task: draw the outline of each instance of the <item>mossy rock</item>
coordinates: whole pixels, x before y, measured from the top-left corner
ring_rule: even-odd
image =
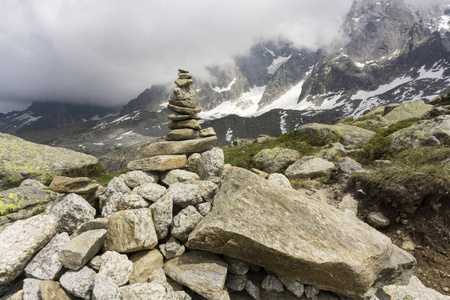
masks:
[[[0,190],[19,186],[22,181],[26,179],[34,179],[44,184],[48,184],[54,176],[59,175],[70,170],[84,168],[98,164],[98,160],[95,157],[63,148],[51,147],[26,141],[17,137],[0,133]]]
[[[433,109],[433,106],[428,104],[421,100],[417,100],[409,102],[403,103],[394,108],[393,110],[383,116],[383,117],[392,122],[397,122],[403,120],[414,118],[420,118],[431,115],[430,114]]]
[[[298,151],[290,149],[280,147],[276,147],[271,149],[264,149],[258,152],[252,159],[255,164],[260,168],[265,171],[269,173],[274,173],[279,172],[286,168],[290,164],[291,164],[300,158],[300,155]]]
[[[397,152],[411,148],[414,148],[428,146],[450,145],[450,116],[446,115],[447,116],[440,116],[430,120],[423,120],[406,128],[397,131],[388,136],[391,140],[391,150]]]
[[[312,139],[316,139],[320,141],[318,144],[323,144],[322,145],[333,142],[340,142],[344,145],[348,146],[352,146],[364,144],[376,133],[370,130],[364,129],[356,126],[343,124],[330,125],[315,123],[307,124],[301,126],[292,133],[295,135],[300,136],[304,135],[308,136]]]

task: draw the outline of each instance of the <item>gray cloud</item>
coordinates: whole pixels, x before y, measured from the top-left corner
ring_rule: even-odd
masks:
[[[0,8],[0,112],[26,108],[32,100],[42,99],[87,102],[102,104],[123,104],[153,84],[175,80],[177,68],[186,68],[195,76],[203,76],[205,66],[228,62],[232,56],[245,53],[257,40],[275,38],[281,36],[294,42],[296,46],[314,49],[329,44],[340,36],[340,25],[353,0],[324,0],[320,1],[300,0],[240,0],[216,1],[200,0],[180,1],[135,0],[131,1],[117,0],[1,0]]]

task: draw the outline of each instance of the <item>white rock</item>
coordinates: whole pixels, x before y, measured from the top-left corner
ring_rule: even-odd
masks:
[[[172,196],[173,204],[184,208],[190,205],[194,205],[202,202],[201,192],[199,187],[195,184],[179,183],[174,183],[169,186],[167,193]]]
[[[103,193],[99,196],[99,200],[101,209],[101,213],[102,217],[108,216],[117,211],[117,205],[120,201],[123,195],[131,192],[131,190],[126,184],[123,180],[117,177],[110,180],[106,188]]]
[[[138,186],[143,185],[147,183],[155,183],[159,180],[159,176],[153,173],[138,170],[136,171],[130,171],[123,175],[123,179],[127,186],[132,189]]]
[[[198,174],[184,170],[178,169],[177,169],[169,171],[162,180],[163,184],[170,185],[174,183],[179,182],[190,183],[194,181],[200,180],[200,178]]]
[[[105,229],[107,228],[108,220],[107,218],[98,218],[91,220],[84,223],[71,235],[71,239],[75,238],[75,237],[84,232],[91,230],[101,229]]]
[[[120,296],[120,300],[165,300],[166,293],[165,289],[161,284],[155,283],[136,283],[119,288]]]
[[[185,248],[183,244],[182,246],[180,243],[175,237],[171,236],[167,242],[168,243],[159,245],[161,253],[168,259],[169,259],[180,256],[185,252]]]
[[[286,169],[285,174],[288,178],[312,178],[320,176],[325,175],[331,171],[335,165],[331,162],[328,161],[321,158],[313,158],[305,161],[301,159],[297,161]]]
[[[195,183],[200,189],[200,193],[203,200],[208,202],[212,202],[215,195],[218,189],[218,186],[214,182],[206,180],[200,180],[195,182]]]
[[[276,186],[288,189],[292,189],[291,183],[290,182],[288,178],[284,175],[280,173],[271,173],[267,179],[269,183],[276,185]]]
[[[171,234],[178,239],[182,241],[186,241],[189,235],[198,223],[202,220],[203,216],[192,206],[188,206],[182,210],[174,217],[172,225]]]
[[[198,204],[195,206],[199,212],[202,216],[205,216],[211,211],[212,207],[211,203],[207,202]]]
[[[147,200],[153,202],[155,202],[163,196],[166,192],[166,188],[156,183],[147,183],[140,186],[139,186],[133,190],[133,193],[135,193]]]
[[[62,275],[59,282],[64,289],[73,295],[80,298],[86,299],[90,299],[90,295],[93,288],[94,280],[96,273],[91,269],[86,266],[77,271],[70,270]]]
[[[202,179],[213,181],[214,183],[218,183],[221,180],[224,167],[224,157],[223,150],[216,147],[208,151],[202,153],[198,168],[199,168],[199,174]]]
[[[96,274],[94,277],[94,283],[92,293],[92,300],[119,300],[119,288],[116,284],[113,279],[103,274]]]
[[[118,204],[117,209],[120,210],[132,209],[145,208],[150,206],[150,203],[145,200],[140,196],[136,194],[124,194]]]
[[[40,280],[27,278],[28,279],[24,279],[23,284],[23,300],[41,300],[40,294],[39,287]]]
[[[264,279],[262,283],[262,288],[269,291],[273,291],[278,292],[280,293],[284,291],[284,287],[282,283],[276,276],[272,275],[267,275]]]
[[[59,253],[70,240],[69,235],[65,232],[55,236],[40,252],[38,252],[28,264],[25,269],[25,274],[30,277],[42,280],[54,280],[58,278],[62,273],[63,264],[59,260]]]
[[[171,194],[166,194],[157,201],[150,206],[151,211],[154,224],[158,239],[162,239],[166,238],[169,232],[170,225],[172,224],[173,210],[173,202]]]
[[[107,276],[111,278],[119,287],[124,285],[128,282],[132,272],[133,267],[133,263],[129,260],[127,256],[114,251],[106,251],[102,256],[102,264],[100,268],[99,273]]]
[[[356,216],[358,212],[358,201],[354,199],[352,195],[348,194],[344,196],[341,201],[338,205],[338,207],[341,211],[345,211],[347,209],[353,212]]]
[[[29,260],[53,238],[56,233],[58,224],[57,220],[54,216],[41,214],[22,221],[17,221],[13,224],[9,226],[0,233],[0,285],[13,281],[17,277],[21,274]]]
[[[64,267],[74,270],[78,269],[85,265],[87,261],[88,261],[100,250],[103,245],[107,231],[104,229],[98,229],[85,232],[76,237],[66,244],[60,252],[59,259]]]

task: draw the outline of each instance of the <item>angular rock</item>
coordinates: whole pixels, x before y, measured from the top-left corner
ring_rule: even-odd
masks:
[[[199,180],[201,181],[196,181],[195,184],[200,188],[200,192],[201,196],[204,201],[212,202],[213,199],[218,189],[218,188],[217,184],[216,184],[211,181],[203,180]]]
[[[312,298],[318,294],[319,294],[320,290],[317,287],[309,285],[307,285],[304,287],[304,291],[305,295],[308,299]]]
[[[166,293],[165,288],[161,284],[155,283],[136,283],[119,288],[120,299],[123,300],[166,300]]]
[[[192,153],[194,154],[190,155],[187,161],[187,169],[192,172],[198,174],[199,170],[199,166],[201,157],[201,154],[199,153]]]
[[[181,245],[179,241],[175,238],[172,235],[167,242],[166,244],[161,244],[160,247],[161,253],[168,259],[169,259],[180,256],[185,253],[185,249],[184,245]]]
[[[247,276],[245,275],[238,275],[230,274],[227,278],[226,282],[226,286],[229,290],[234,291],[243,291],[245,287],[245,284],[247,280]]]
[[[196,107],[195,103],[191,100],[169,100],[168,103],[177,106],[192,108],[194,108]]]
[[[99,273],[107,276],[111,278],[115,283],[118,287],[125,285],[129,281],[133,268],[133,263],[129,260],[127,256],[118,253],[114,251],[106,251],[102,256],[102,264],[100,268]]]
[[[289,291],[293,293],[296,297],[301,298],[304,293],[304,286],[303,284],[299,282],[282,276],[278,276],[278,278]]]
[[[119,300],[119,289],[115,282],[109,277],[105,275],[101,274],[96,274],[94,277],[94,283],[92,293],[92,300]]]
[[[198,136],[202,137],[216,136],[216,134],[213,128],[214,127],[207,127],[209,128],[201,129]]]
[[[147,282],[147,281],[154,270],[158,269],[163,267],[163,256],[159,251],[155,249],[156,250],[138,252],[133,254],[130,258],[132,262],[132,271],[131,275],[129,279],[130,284]]]
[[[64,247],[60,252],[59,259],[63,265],[65,267],[72,270],[78,270],[87,263],[101,248],[105,239],[106,235],[106,229],[98,229],[85,232],[76,237],[69,242]]]
[[[380,212],[370,212],[367,216],[367,220],[368,224],[369,224],[375,228],[384,228],[389,227],[390,223],[389,219],[386,217]]]
[[[252,159],[261,169],[269,173],[273,173],[280,172],[284,168],[296,161],[301,157],[298,151],[290,149],[280,147],[276,147],[272,149],[264,149],[258,152]]]
[[[450,300],[450,296],[445,296],[434,290],[430,288],[425,287],[422,283],[416,276],[412,276],[408,284],[406,285],[393,285],[385,286],[382,290],[378,292],[372,300],[397,299],[403,299],[407,300],[411,299],[444,300]]]
[[[66,232],[71,234],[80,226],[84,223],[91,220],[95,219],[96,210],[82,197],[76,194],[72,193],[59,198],[50,206],[49,210],[49,214],[53,215],[59,220],[58,225],[58,232]]]
[[[107,228],[108,220],[107,218],[97,218],[86,222],[82,224],[71,236],[72,239],[84,232],[92,230],[101,229],[105,229]]]
[[[17,277],[21,274],[29,260],[53,238],[57,231],[57,220],[54,216],[48,215],[38,215],[22,221],[17,221],[0,232],[0,285],[13,281]]]
[[[199,138],[194,140],[176,141],[168,141],[150,144],[147,148],[142,155],[143,158],[151,157],[159,155],[166,155],[185,154],[198,152],[202,152],[207,150],[217,142],[217,136],[211,136],[213,137]]]
[[[215,197],[213,210],[199,223],[189,237],[187,244],[188,248],[209,251],[234,257],[269,269],[283,276],[324,289],[353,297],[360,298],[375,284],[392,280],[403,280],[401,274],[407,274],[415,264],[414,258],[407,253],[393,246],[390,239],[356,218],[351,217],[328,205],[304,196],[294,190],[282,189],[266,184],[265,180],[247,170],[233,167],[226,171],[221,188]],[[393,257],[400,255],[401,259],[393,261]],[[387,272],[394,269],[399,272]]]
[[[155,174],[137,170],[139,171],[131,171],[124,174],[124,181],[128,187],[132,189],[138,186],[148,183],[157,183],[159,176]]]
[[[152,218],[151,211],[149,208],[141,208],[143,209],[127,210],[121,211],[113,214],[109,217],[108,228],[104,244],[105,249],[122,253],[136,252],[137,251],[154,248],[157,244],[157,237]]]
[[[54,299],[63,300],[75,300],[76,298],[68,293],[62,288],[58,282],[52,281],[41,281],[39,285],[40,295],[42,299],[43,300],[56,300]]]
[[[168,108],[172,111],[180,114],[195,115],[201,112],[201,109],[199,108],[191,108],[179,106],[168,104]]]
[[[196,120],[192,119],[189,120],[177,121],[172,122],[168,124],[169,129],[173,130],[176,129],[180,129],[187,128],[195,130],[199,130],[203,129],[201,127]]]
[[[171,194],[167,194],[150,206],[151,211],[154,224],[156,232],[158,239],[162,239],[166,238],[169,232],[170,225],[172,224],[173,210],[173,202]]]
[[[7,214],[21,210],[23,211],[26,208],[32,208],[39,204],[43,203],[47,203],[55,200],[58,194],[49,190],[46,186],[35,180],[27,179],[21,183],[20,187],[9,189],[4,191],[0,191],[0,216],[7,215]]]
[[[285,174],[288,178],[312,178],[321,176],[325,175],[331,171],[335,165],[333,163],[328,161],[321,158],[313,158],[305,161],[299,160],[291,165],[286,169]]]
[[[144,199],[144,198],[137,194],[125,194],[123,196],[118,204],[117,209],[119,210],[136,209],[141,208],[145,208],[150,206],[150,203],[145,200]]]
[[[134,189],[133,192],[145,199],[151,202],[155,202],[159,200],[166,192],[166,188],[163,186],[156,183],[146,183]]]
[[[216,147],[212,149],[202,153],[199,165],[199,169],[198,169],[200,177],[205,180],[209,180],[215,183],[220,182],[224,166],[224,157],[223,150]]]
[[[166,141],[179,141],[192,139],[196,139],[198,136],[198,131],[189,128],[185,128],[183,129],[174,129],[169,131],[165,137]]]
[[[102,217],[108,216],[117,211],[117,206],[124,194],[130,193],[131,191],[130,189],[122,179],[115,176],[107,185],[106,190],[99,196],[99,200],[101,209],[101,213]]]
[[[95,192],[100,186],[100,184],[94,180],[92,180],[87,177],[81,177],[75,178],[60,176],[55,176],[52,181],[49,187],[52,190],[56,192],[68,193],[85,194],[90,194]]]
[[[282,283],[276,276],[268,274],[264,279],[261,286],[262,286],[263,289],[270,291],[274,291],[280,293],[284,291],[284,287]]]
[[[41,280],[26,278],[28,279],[24,279],[23,284],[23,299],[26,300],[39,300],[41,299],[39,289],[39,285],[41,281]]]
[[[16,292],[11,292],[7,295],[1,298],[1,300],[23,300],[24,295],[24,291],[22,290],[20,290]]]
[[[228,271],[233,274],[238,275],[246,275],[249,270],[249,264],[238,259],[237,259],[229,257],[225,260],[228,264]]]
[[[203,201],[201,196],[200,189],[197,185],[193,184],[181,183],[178,182],[170,185],[166,193],[171,196],[173,201],[173,204],[184,208],[190,205],[194,205],[202,202]]]
[[[288,178],[284,175],[280,173],[273,173],[269,175],[267,179],[269,183],[276,185],[276,186],[288,189],[293,189],[291,184]]]
[[[43,280],[54,280],[59,278],[62,273],[63,269],[63,265],[59,260],[59,253],[70,240],[68,233],[62,233],[57,235],[40,251],[33,258],[28,264],[25,269],[25,274],[29,277],[38,279]]]
[[[70,270],[62,275],[59,281],[62,287],[67,291],[73,295],[80,298],[86,299],[90,299],[90,295],[93,288],[94,280],[96,273],[91,269],[86,266],[77,271]]]
[[[189,288],[209,300],[215,299],[219,300],[222,294],[225,283],[227,271],[227,264],[214,254],[200,251],[193,251],[168,261],[164,265],[164,270],[167,276]]]
[[[182,210],[174,217],[171,230],[171,234],[176,238],[182,241],[187,241],[189,235],[195,227],[204,217],[192,206],[188,206]]]
[[[198,204],[195,206],[200,214],[203,216],[205,216],[211,211],[212,207],[211,203],[207,202]]]
[[[178,169],[177,169],[169,171],[162,180],[163,183],[167,185],[171,185],[171,184],[179,182],[186,183],[191,183],[195,181],[200,180],[200,178],[198,174],[184,170]],[[189,162],[190,157],[187,161]]]
[[[349,173],[362,171],[364,170],[361,164],[352,159],[348,157],[345,157],[334,166],[333,172],[338,173]]]
[[[200,120],[201,118],[195,115],[177,114],[170,114],[169,116],[168,114],[168,119],[172,121],[180,121],[193,119],[196,120]]]
[[[69,171],[74,169],[83,168],[97,164],[98,160],[95,157],[70,150],[33,143],[11,135],[0,133],[0,154],[1,158],[0,165],[0,189],[3,189],[16,186],[25,179],[35,179],[44,184],[49,184],[53,177],[60,174],[65,171]]]
[[[250,280],[247,280],[245,283],[245,290],[252,298],[256,300],[260,300],[261,299],[260,295],[260,291],[258,286]]]
[[[411,148],[430,146],[437,146],[450,141],[450,115],[443,116],[440,116],[433,119],[420,121],[409,127],[396,131],[388,136],[391,140],[391,150],[396,151],[400,151]]]
[[[176,88],[175,88],[173,92],[176,99],[179,100],[191,99],[195,96],[195,92],[191,87],[182,89],[178,87]],[[178,112],[179,111],[174,111],[176,112]],[[182,113],[184,112],[179,112]],[[171,110],[173,111],[175,110]]]
[[[154,157],[145,158],[129,162],[127,168],[131,170],[156,171],[166,171],[179,168],[185,168],[187,159],[185,155],[159,155]]]
[[[98,272],[100,268],[102,263],[102,259],[101,255],[96,255],[98,256],[94,256],[88,263],[88,266]]]
[[[393,109],[383,117],[392,122],[396,122],[412,118],[419,118],[429,116],[433,109],[433,105],[425,104],[424,100],[414,100],[414,101],[402,103]]]
[[[193,83],[192,79],[182,79],[180,78],[175,80],[175,84],[179,87],[183,87],[186,88],[190,86]]]

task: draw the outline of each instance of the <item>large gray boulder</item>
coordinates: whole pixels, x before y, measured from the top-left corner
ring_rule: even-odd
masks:
[[[252,160],[263,170],[269,173],[274,173],[282,171],[286,167],[299,159],[300,155],[298,151],[290,149],[280,147],[276,147],[271,149],[263,149],[253,156]]]
[[[4,191],[0,191],[0,216],[6,215],[14,212],[28,208],[32,209],[38,205],[44,203],[48,203],[55,200],[58,194],[49,190],[46,186],[35,180],[31,180],[29,179],[22,182],[20,186],[16,188],[12,188]]]
[[[321,158],[311,158],[313,159],[304,160],[300,159],[286,169],[285,174],[288,178],[313,178],[325,175],[330,173],[333,168],[335,167],[334,163]]]
[[[222,174],[224,167],[224,154],[222,149],[216,147],[212,149],[207,151],[206,151],[201,154],[201,158],[199,164],[199,174],[201,178],[205,180],[209,180],[216,183],[220,182]]]
[[[47,146],[26,141],[22,139],[8,134],[0,133],[0,168],[0,189],[5,189],[11,187],[17,186],[25,179],[35,179],[44,184],[50,183],[53,177],[69,170],[88,167],[98,163],[98,159],[92,156],[66,149]]]
[[[200,138],[191,140],[177,141],[166,141],[154,143],[150,144],[145,150],[142,154],[143,158],[156,156],[159,155],[163,155],[186,154],[191,153],[202,152],[207,150],[217,142],[217,136],[209,136],[211,137]]]
[[[403,103],[397,106],[385,115],[383,117],[389,121],[396,122],[412,118],[419,118],[427,116],[431,113],[433,109],[433,105],[426,104],[423,100],[413,100],[415,101],[407,102]]]
[[[388,136],[391,140],[391,149],[395,151],[401,151],[406,149],[427,146],[438,146],[450,142],[450,115],[443,115],[445,116],[440,116],[433,119],[420,121],[409,127],[397,131]]]
[[[0,285],[13,281],[16,278],[22,273],[26,265],[34,255],[46,245],[55,235],[57,231],[57,219],[50,215],[39,215],[22,221],[18,221],[8,227],[0,233]]]
[[[75,296],[86,300],[90,299],[90,295],[93,288],[96,272],[86,266],[76,271],[70,270],[62,275],[59,281],[61,285],[64,289],[70,293]]]
[[[226,279],[227,271],[227,264],[214,254],[200,251],[193,251],[184,254],[181,256],[168,261],[164,265],[164,270],[167,276],[187,287],[209,300],[219,300],[225,291],[223,291]]]
[[[118,210],[118,206],[122,200],[123,194],[131,193],[131,189],[127,185],[122,179],[123,178],[115,177],[109,181],[106,188],[99,196],[99,200],[101,211],[102,218],[110,215]]]
[[[390,239],[363,222],[313,198],[307,197],[294,190],[284,189],[268,184],[264,179],[249,171],[240,168],[232,167],[227,171],[219,191],[216,195],[213,209],[196,227],[189,237],[187,244],[188,248],[203,250],[226,255],[264,267],[282,276],[355,298],[360,299],[373,287],[378,287],[389,282],[404,282],[415,264],[415,259],[403,250],[393,246]]]
[[[133,264],[128,258],[125,254],[120,254],[114,251],[106,251],[102,256],[102,264],[100,268],[99,273],[107,276],[111,278],[119,287],[124,285],[128,282],[132,272]]]
[[[76,230],[84,223],[90,221],[94,219],[96,214],[96,210],[82,197],[76,194],[73,193],[60,197],[53,203],[51,205],[49,209],[49,214],[54,215],[58,220],[58,232],[66,232],[72,234]]]

